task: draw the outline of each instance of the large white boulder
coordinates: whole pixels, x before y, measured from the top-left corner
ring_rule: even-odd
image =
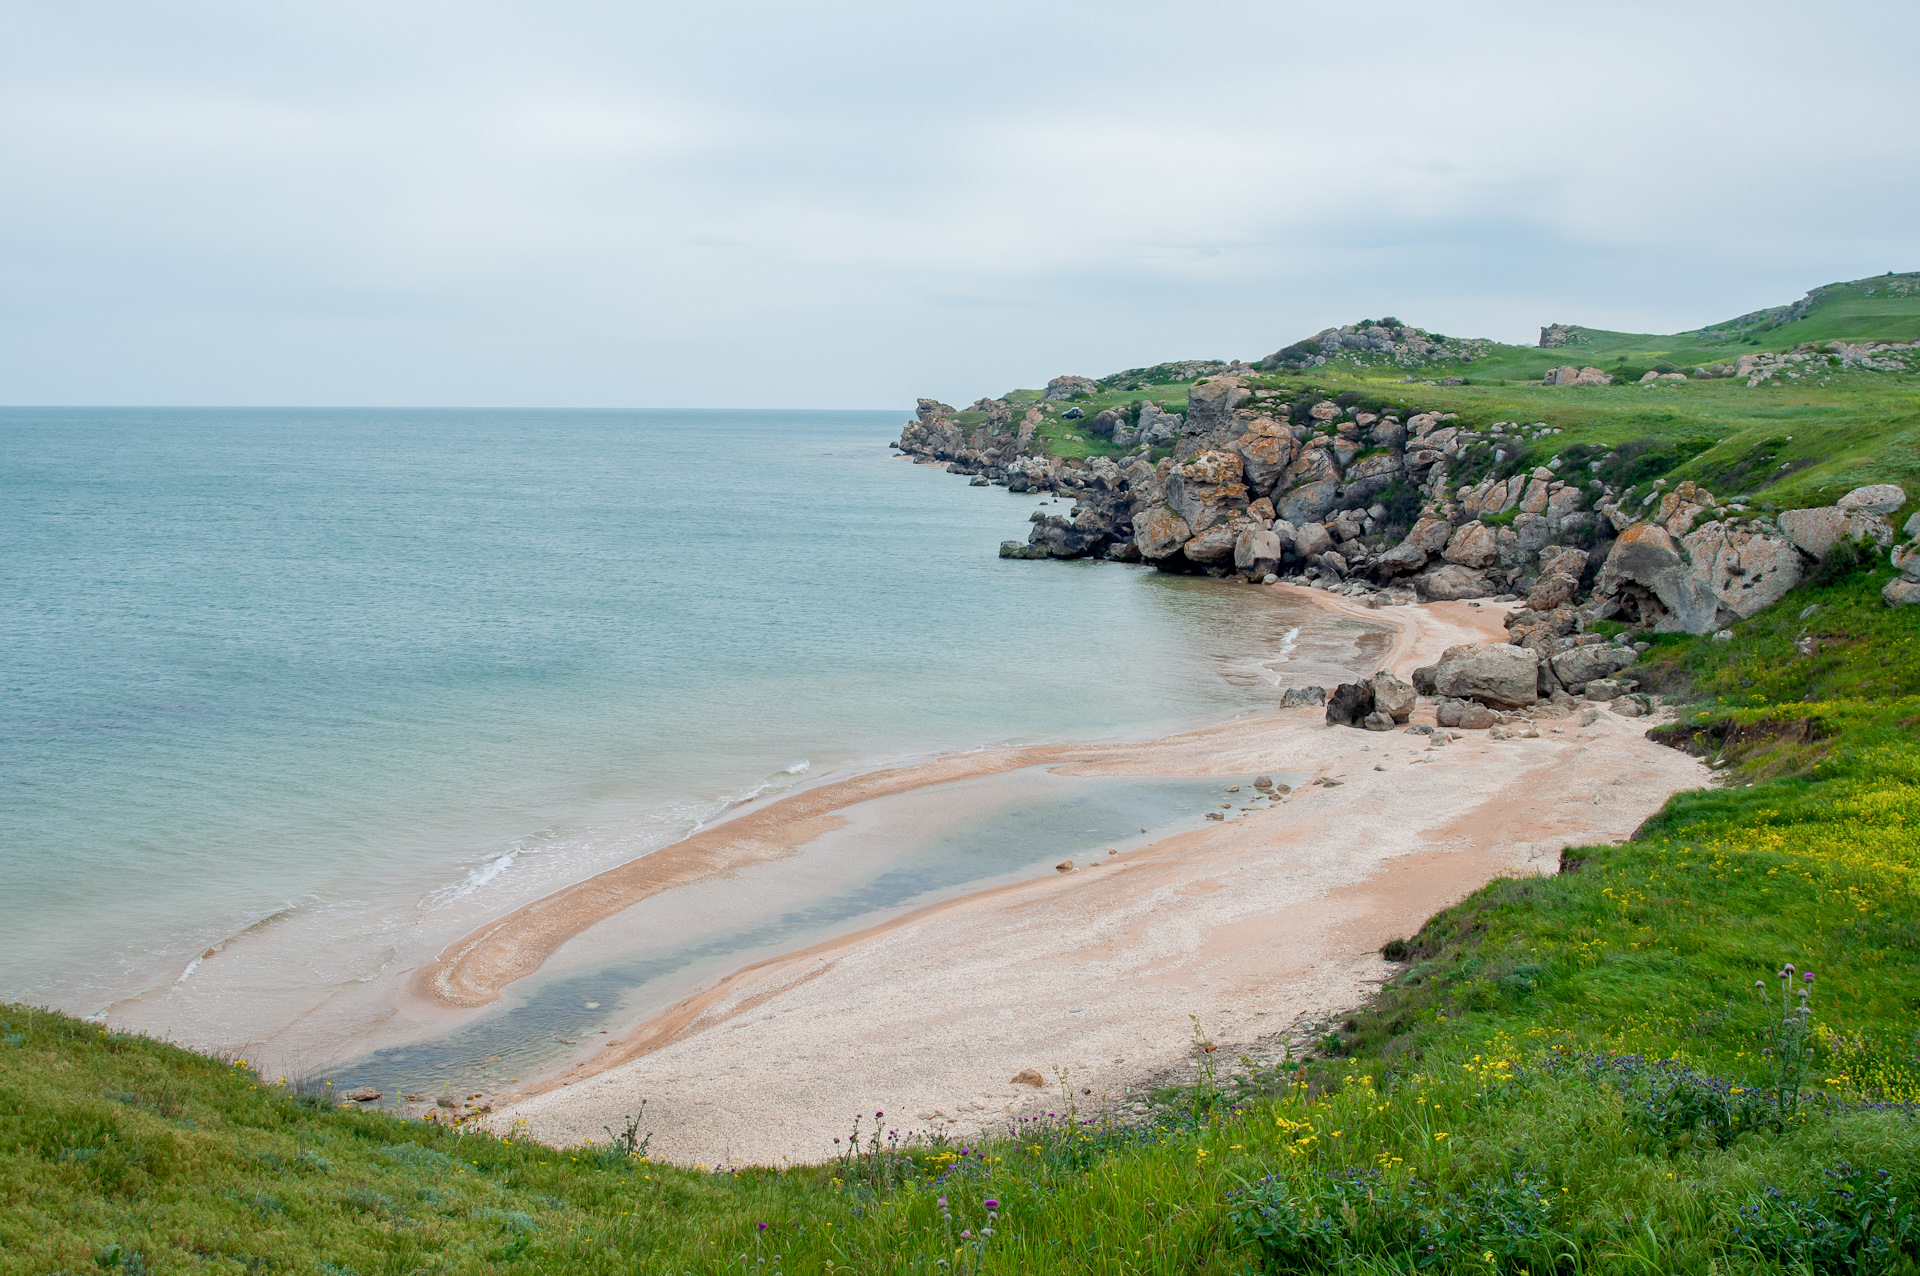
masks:
[[[1434,668],[1433,681],[1436,695],[1477,701],[1498,708],[1516,708],[1533,704],[1537,698],[1538,658],[1534,651],[1509,644],[1473,643],[1448,648]]]

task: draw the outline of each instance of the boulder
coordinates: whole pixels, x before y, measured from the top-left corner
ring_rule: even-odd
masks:
[[[1294,535],[1293,544],[1294,552],[1304,559],[1323,553],[1332,548],[1333,538],[1324,526],[1314,521],[1299,525]]]
[[[1345,556],[1337,551],[1329,550],[1321,554],[1315,556],[1309,560],[1310,564],[1335,572],[1343,577],[1349,572],[1349,565]]]
[[[1413,583],[1422,598],[1428,601],[1445,601],[1491,597],[1497,592],[1488,581],[1484,573],[1457,564],[1447,564],[1428,571],[1413,578]]]
[[[1192,537],[1191,527],[1176,511],[1166,505],[1159,505],[1148,511],[1144,516],[1136,515],[1135,520],[1134,542],[1141,555],[1149,560],[1159,560],[1171,557]]]
[[[347,1092],[344,1097],[349,1100],[358,1103],[376,1102],[382,1098],[382,1092],[376,1088],[363,1086]]]
[[[1217,449],[1205,449],[1194,454],[1184,463],[1171,467],[1165,486],[1166,501],[1189,525],[1196,535],[1216,522],[1224,521],[1248,505],[1248,493],[1243,481],[1243,462],[1238,454]]]
[[[1448,648],[1442,655],[1434,674],[1435,694],[1460,699],[1472,699],[1497,708],[1514,708],[1533,704],[1537,697],[1538,675],[1538,657],[1534,651],[1509,644],[1471,643]]]
[[[1802,562],[1793,545],[1784,538],[1710,522],[1684,539],[1692,574],[1709,588],[1724,608],[1743,620],[1779,600],[1801,581]]]
[[[1327,400],[1315,404],[1308,412],[1313,420],[1323,422],[1334,420],[1342,414],[1339,405]]]
[[[1251,492],[1271,493],[1294,458],[1295,442],[1286,426],[1262,415],[1247,425],[1246,432],[1232,443],[1233,450],[1242,458],[1244,479]]]
[[[1284,552],[1282,541],[1274,531],[1250,523],[1240,531],[1233,548],[1233,559],[1236,569],[1258,576],[1276,571]]]
[[[1436,719],[1440,727],[1483,730],[1492,727],[1497,720],[1493,709],[1476,702],[1454,698],[1442,698],[1437,704]]]
[[[1794,546],[1816,560],[1824,559],[1836,545],[1845,540],[1867,538],[1882,547],[1892,544],[1893,536],[1891,525],[1877,514],[1861,510],[1843,510],[1834,506],[1784,511],[1778,518],[1780,529]]]
[[[1307,707],[1325,705],[1329,696],[1323,687],[1313,685],[1286,689],[1279,704],[1281,708]]]
[[[1379,710],[1375,710],[1364,718],[1360,724],[1362,728],[1370,731],[1385,732],[1393,730],[1395,722],[1391,716]]]
[[[1554,675],[1563,687],[1579,689],[1596,680],[1607,678],[1637,662],[1637,654],[1629,648],[1595,645],[1574,647],[1555,653],[1549,661]]]
[[[1296,524],[1318,521],[1332,510],[1339,496],[1340,484],[1336,477],[1310,481],[1291,486],[1278,498],[1277,507],[1280,517]]]
[[[1667,531],[1654,523],[1636,523],[1627,528],[1616,540],[1596,580],[1595,595],[1615,596],[1628,584],[1639,585],[1661,604],[1652,627],[1662,632],[1706,633],[1714,627],[1720,602],[1705,582],[1691,573]]]
[[[1435,692],[1434,676],[1437,671],[1437,665],[1431,665],[1415,668],[1410,675],[1412,686],[1418,695],[1433,696]]]
[[[1920,540],[1920,512],[1917,512],[1904,523],[1903,532],[1909,539]]]
[[[1192,562],[1204,565],[1216,565],[1223,564],[1233,559],[1241,530],[1246,524],[1239,520],[1214,524],[1185,542],[1183,547],[1187,558]]]
[[[1894,547],[1889,556],[1891,565],[1907,579],[1920,580],[1920,545],[1901,545]]]
[[[1367,683],[1372,694],[1375,711],[1387,714],[1395,723],[1407,723],[1416,705],[1417,699],[1415,688],[1385,669],[1373,674]]]
[[[1417,571],[1427,563],[1428,554],[1406,540],[1378,557],[1374,562],[1374,567],[1383,577]]]
[[[1529,609],[1542,612],[1551,611],[1570,602],[1574,597],[1578,586],[1577,579],[1561,573],[1554,572],[1541,575],[1528,593],[1526,603]]]
[[[1854,489],[1843,496],[1835,503],[1838,508],[1876,515],[1889,515],[1898,511],[1906,502],[1907,497],[1903,488],[1893,484],[1875,484]]]
[[[1920,605],[1920,581],[1898,578],[1887,583],[1882,592],[1883,601],[1890,607],[1899,608]]]
[[[1374,712],[1374,700],[1371,688],[1366,683],[1346,683],[1338,685],[1328,697],[1325,715],[1326,722],[1330,725],[1358,726],[1370,714]]]
[[[1499,542],[1494,529],[1478,522],[1469,522],[1453,533],[1442,554],[1447,562],[1470,568],[1485,568],[1494,564],[1499,558]]]
[[[1096,392],[1098,388],[1095,382],[1083,376],[1066,375],[1052,378],[1047,384],[1044,395],[1046,400],[1057,401],[1070,399],[1079,394],[1091,394]]]
[[[1242,378],[1222,375],[1197,383],[1189,391],[1187,425],[1189,432],[1198,435],[1220,435],[1234,424],[1233,411],[1247,401],[1251,394]]]

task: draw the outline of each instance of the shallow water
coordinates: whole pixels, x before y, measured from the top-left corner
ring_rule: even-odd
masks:
[[[653,897],[569,946],[545,970],[513,987],[506,1007],[445,1035],[380,1052],[322,1071],[341,1090],[368,1084],[389,1093],[483,1087],[531,1076],[570,1053],[571,1047],[646,1013],[660,1011],[705,979],[758,959],[866,928],[927,903],[1007,881],[1055,873],[1058,860],[1119,862],[1129,850],[1202,825],[1224,798],[1251,801],[1253,777],[1121,777],[1060,775],[1037,767],[939,785],[859,804],[845,811],[851,826],[816,838],[787,859],[752,866],[719,880]],[[1312,777],[1304,772],[1272,774],[1276,781],[1294,787]]]
[[[383,987],[479,921],[678,837],[737,798],[837,772],[988,743],[1101,736],[1271,704],[1278,682],[1331,682],[1358,662],[1364,628],[1251,590],[1109,564],[1003,562],[994,550],[1047,504],[896,459],[886,449],[904,413],[6,409],[0,416],[0,688],[0,998],[45,1002],[211,1047],[306,1037],[285,1062],[329,1056],[350,1024],[377,1012]]]

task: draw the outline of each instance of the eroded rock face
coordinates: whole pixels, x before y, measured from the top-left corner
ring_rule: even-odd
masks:
[[[1339,496],[1339,484],[1336,478],[1305,483],[1291,488],[1278,501],[1278,512],[1282,518],[1297,524],[1316,521],[1326,516],[1333,508]]]
[[[1734,528],[1719,522],[1709,523],[1687,536],[1683,542],[1691,562],[1692,573],[1709,588],[1724,608],[1743,620],[1774,603],[1798,584],[1802,574],[1801,559],[1794,546],[1785,539]]]
[[[1413,583],[1421,597],[1429,601],[1449,601],[1490,597],[1496,592],[1484,573],[1461,565],[1445,564],[1413,577]]]
[[[1657,599],[1661,613],[1651,626],[1660,632],[1706,633],[1714,627],[1720,602],[1705,582],[1691,573],[1668,532],[1655,523],[1638,523],[1630,526],[1617,538],[1595,583],[1595,595],[1615,596],[1628,584],[1637,585]]]
[[[1793,545],[1816,560],[1824,558],[1842,540],[1865,538],[1882,547],[1892,544],[1893,534],[1890,524],[1878,514],[1861,509],[1842,509],[1835,506],[1785,511],[1780,515],[1778,521],[1782,531]]]
[[[1366,682],[1372,694],[1374,709],[1389,716],[1396,723],[1406,723],[1417,704],[1417,696],[1414,687],[1384,669],[1377,672]]]
[[[1509,644],[1476,643],[1460,645],[1446,650],[1435,668],[1433,679],[1436,695],[1473,700],[1498,708],[1516,708],[1534,703],[1537,697],[1538,659],[1534,651]]]

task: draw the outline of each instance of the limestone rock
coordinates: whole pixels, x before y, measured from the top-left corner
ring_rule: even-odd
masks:
[[[1875,484],[1854,489],[1843,496],[1836,503],[1836,507],[1876,515],[1887,515],[1897,512],[1906,502],[1907,497],[1903,488],[1893,484]]]
[[[1142,556],[1149,560],[1158,560],[1170,557],[1192,538],[1191,526],[1176,511],[1165,505],[1159,505],[1148,511],[1143,517],[1136,514],[1134,542]]]
[[[1893,541],[1892,527],[1880,515],[1862,510],[1843,510],[1834,506],[1784,511],[1778,518],[1780,529],[1796,547],[1816,560],[1823,559],[1841,541],[1865,537],[1883,548]]]
[[[1371,688],[1366,683],[1345,683],[1337,686],[1328,698],[1326,708],[1326,722],[1331,725],[1359,726],[1369,714],[1374,712],[1374,700]]]
[[[1297,524],[1316,521],[1326,516],[1333,508],[1339,496],[1340,484],[1336,477],[1290,485],[1278,501],[1277,506],[1280,517]]]
[[[1454,532],[1443,552],[1443,557],[1450,563],[1471,568],[1485,568],[1494,564],[1499,558],[1499,545],[1496,530],[1478,522],[1472,522],[1464,525]]]
[[[1572,689],[1582,688],[1599,679],[1604,679],[1636,662],[1637,654],[1630,649],[1613,646],[1575,646],[1556,653],[1549,660],[1553,673],[1562,686]]]
[[[1313,420],[1323,422],[1332,421],[1341,415],[1341,410],[1339,406],[1331,401],[1324,400],[1314,405],[1308,412]]]
[[[1421,596],[1428,601],[1447,601],[1491,597],[1497,592],[1488,581],[1484,573],[1456,564],[1447,564],[1428,571],[1413,578],[1413,583]]]
[[[1415,668],[1410,675],[1412,685],[1418,695],[1431,696],[1435,695],[1434,675],[1437,671],[1437,664]]]
[[[1311,707],[1327,704],[1328,695],[1324,688],[1316,685],[1288,688],[1283,694],[1279,708]]]
[[[1616,597],[1632,584],[1657,601],[1656,615],[1640,617],[1661,632],[1705,633],[1714,627],[1720,601],[1704,581],[1690,572],[1668,531],[1654,523],[1631,524],[1616,540],[1594,584],[1596,596]]]
[[[1912,606],[1920,604],[1920,582],[1903,577],[1890,581],[1883,587],[1882,596],[1887,606],[1897,608]]]
[[[1240,519],[1229,522],[1216,523],[1189,540],[1183,546],[1186,556],[1190,561],[1204,565],[1224,564],[1233,558],[1242,527],[1251,526]]]
[[[1045,1079],[1038,1070],[1031,1068],[1026,1068],[1015,1074],[1010,1080],[1010,1084],[1024,1085],[1038,1089],[1046,1085]]]
[[[1304,559],[1321,554],[1332,548],[1333,538],[1323,525],[1312,521],[1299,526],[1294,534],[1293,546],[1294,552]]]
[[[1395,723],[1407,723],[1416,705],[1417,697],[1414,687],[1386,670],[1379,670],[1369,679],[1367,684],[1372,693],[1375,710],[1387,714]]]
[[[1390,715],[1376,709],[1365,717],[1359,725],[1364,729],[1371,731],[1384,732],[1393,730],[1395,724],[1394,719]],[[1384,769],[1376,766],[1376,770]]]
[[[1904,523],[1903,532],[1910,539],[1920,540],[1920,512],[1917,512]]]
[[[344,1097],[351,1101],[359,1103],[375,1102],[383,1098],[381,1090],[371,1087],[360,1087],[346,1093]]]
[[[1189,391],[1187,418],[1187,431],[1195,435],[1219,437],[1234,424],[1233,412],[1252,396],[1243,378],[1222,375],[1196,383]]]
[[[1239,533],[1233,548],[1233,559],[1236,569],[1260,577],[1276,571],[1284,552],[1283,543],[1275,531],[1249,523]]]
[[[1538,657],[1534,651],[1509,644],[1473,643],[1448,648],[1442,655],[1434,674],[1435,693],[1439,696],[1462,699],[1472,699],[1497,708],[1514,708],[1533,704],[1537,697],[1538,675]]]
[[[1555,572],[1541,575],[1529,592],[1527,598],[1527,608],[1536,611],[1551,611],[1570,602],[1576,594],[1577,580],[1564,574]]]
[[[1436,719],[1440,727],[1482,730],[1492,727],[1496,721],[1496,715],[1493,709],[1473,701],[1451,698],[1442,698],[1437,704]]]
[[[1246,432],[1232,443],[1233,450],[1242,458],[1244,479],[1251,492],[1271,493],[1294,459],[1296,443],[1285,426],[1269,417],[1261,416],[1247,424]]]
[[[1920,545],[1901,545],[1894,548],[1889,555],[1891,565],[1905,577],[1912,580],[1920,580]]]
[[[1047,384],[1044,394],[1045,399],[1053,401],[1068,400],[1079,394],[1091,394],[1096,392],[1098,387],[1092,380],[1081,376],[1066,375],[1052,378]]]
[[[1800,556],[1788,540],[1715,522],[1706,525],[1684,538],[1692,573],[1711,590],[1724,608],[1743,620],[1777,601],[1798,584],[1802,573]]]

